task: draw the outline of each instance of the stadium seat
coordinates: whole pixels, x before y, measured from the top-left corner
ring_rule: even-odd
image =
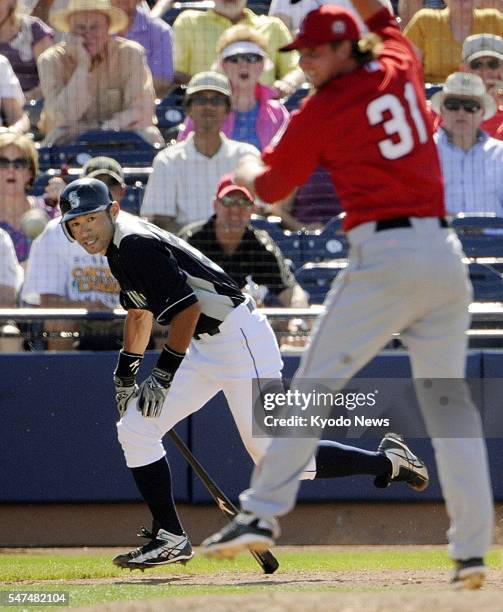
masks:
[[[337,216],[330,220],[320,232],[307,232],[304,243],[305,247],[305,260],[311,262],[316,262],[337,259],[343,259],[347,257],[349,246],[342,228],[342,216]]]
[[[275,242],[280,243],[284,238],[284,231],[281,226],[281,219],[275,216],[271,216],[267,218],[253,214],[250,220],[250,223],[255,229],[264,230],[268,233]]]
[[[304,97],[308,94],[310,90],[310,86],[308,83],[304,83],[283,102],[288,111],[291,112],[299,107],[300,103]]]
[[[299,268],[306,262],[305,253],[305,247],[304,243],[306,235],[304,231],[294,232],[286,231],[279,235],[274,237],[282,253],[287,260],[288,259],[293,270],[297,270]]]
[[[346,267],[346,262],[342,261],[331,261],[333,262],[307,263],[295,272],[296,280],[309,295],[311,304],[320,304],[324,302],[325,297],[331,286],[332,282],[339,272]]]
[[[270,2],[263,0],[248,0],[246,5],[248,9],[252,10],[254,13],[262,15],[267,15],[269,11]]]
[[[424,90],[427,101],[428,100],[437,92],[442,90],[442,85],[434,84],[427,83]]]
[[[160,148],[152,146],[135,133],[127,131],[109,131],[93,130],[81,134],[73,145],[54,145],[39,148],[39,157],[40,167],[42,171],[52,168],[58,168],[63,165],[82,166],[89,159],[94,156],[103,155],[112,157],[124,166],[146,166],[151,165],[154,158]]]
[[[133,185],[129,185],[125,194],[120,203],[121,209],[125,211],[135,215],[139,215],[143,198],[144,192],[144,187],[141,182],[137,182],[137,183]]]
[[[178,87],[165,97],[159,101],[156,107],[157,127],[163,132],[172,128],[182,123],[185,117],[185,113],[183,103],[185,88]]]
[[[465,215],[463,214],[456,217],[452,220],[452,227],[456,232],[462,244],[464,251],[467,256],[472,258],[491,257],[503,257],[503,218],[492,215]]]
[[[187,9],[191,9],[205,11],[213,7],[215,3],[211,0],[187,0],[185,1],[177,1],[173,2],[169,10],[164,14],[163,19],[165,21],[170,25],[172,25],[176,18],[183,10]]]
[[[502,275],[490,266],[472,262],[469,266],[469,271],[470,279],[472,283],[474,291],[474,302],[503,302],[503,280]]]

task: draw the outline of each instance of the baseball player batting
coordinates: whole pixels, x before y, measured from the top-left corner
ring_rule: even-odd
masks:
[[[150,540],[145,545],[115,558],[114,563],[122,568],[143,569],[166,563],[188,562],[193,555],[191,545],[180,523],[173,500],[170,471],[161,438],[179,421],[198,410],[219,391],[223,391],[245,447],[255,463],[263,457],[271,439],[252,437],[252,379],[277,379],[281,377],[282,360],[274,334],[266,318],[223,270],[187,243],[143,220],[121,211],[102,181],[86,177],[70,183],[60,195],[63,231],[70,240],[75,240],[89,253],[106,255],[111,271],[121,286],[120,302],[127,311],[123,342],[114,376],[117,404],[121,418],[117,426],[119,439],[136,485],[151,511],[154,525],[152,532],[141,531]],[[327,441],[322,442],[307,463],[301,477],[310,479],[360,474],[374,474],[376,486],[386,486],[392,481],[405,482],[418,491],[428,485],[428,470],[397,435],[386,435],[375,453]],[[138,387],[136,376],[151,334],[153,317],[161,324],[170,325],[167,341],[151,374]],[[228,184],[223,195],[241,200],[243,187]]]
[[[294,388],[308,388],[307,379],[347,381],[387,343],[394,332],[400,332],[404,344],[408,346],[415,385],[426,426],[432,438],[441,483],[451,523],[448,534],[450,555],[455,562],[454,585],[458,588],[478,588],[485,576],[484,556],[491,542],[493,514],[490,480],[480,418],[464,382],[466,335],[471,289],[463,262],[461,245],[446,224],[441,170],[426,111],[421,66],[408,40],[403,37],[393,17],[380,0],[352,0],[372,35],[362,38],[351,12],[329,4],[307,14],[295,40],[282,50],[299,49],[301,67],[316,90],[299,112],[294,113],[281,139],[263,153],[262,160],[243,159],[234,179],[268,202],[278,201],[304,182],[318,164],[329,169],[346,214],[344,224],[350,246],[349,262],[345,274],[337,279],[326,300],[326,312],[318,321],[309,347],[294,380]],[[276,438],[253,475],[250,488],[240,495],[242,511],[228,527],[203,542],[208,556],[232,556],[245,547],[253,549],[272,545],[279,532],[276,517],[287,513],[294,506],[299,477],[316,445],[315,439]],[[454,410],[455,424],[465,434],[457,439],[450,434],[454,423],[443,422],[447,407]]]

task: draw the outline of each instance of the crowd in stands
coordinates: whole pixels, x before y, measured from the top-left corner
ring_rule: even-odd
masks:
[[[68,242],[59,228],[58,196],[68,180],[82,174],[101,178],[124,205],[132,187],[143,196],[135,211],[165,229],[179,234],[222,266],[243,287],[265,305],[306,306],[310,299],[296,281],[292,269],[310,260],[293,238],[304,236],[306,253],[329,221],[342,211],[331,177],[321,166],[286,199],[267,206],[230,182],[229,175],[244,155],[258,156],[274,139],[280,137],[291,113],[310,89],[295,52],[280,52],[280,48],[290,42],[304,15],[327,0],[272,0],[261,5],[243,0],[215,0],[212,9],[205,4],[181,10],[169,0],[5,0],[0,3],[0,309],[17,305],[51,307],[79,306],[92,310],[111,310],[118,305],[117,287],[102,256],[89,256],[77,244]],[[399,14],[401,27],[422,60],[432,123],[444,174],[448,214],[488,213],[503,217],[503,0],[394,0],[389,6]],[[93,322],[76,325],[47,321],[44,328],[54,335],[64,328],[77,334],[65,343],[46,342],[45,348],[115,348],[121,340],[116,322]],[[150,155],[135,174],[119,144],[126,133],[136,133]],[[100,157],[89,146],[67,164],[65,150],[90,133],[110,157]],[[157,109],[169,116],[176,109],[183,121],[165,127]],[[326,253],[338,253],[340,236],[332,235]],[[39,171],[39,160],[58,159],[45,174]],[[285,256],[282,249],[287,243],[299,252]],[[339,0],[335,2],[352,10],[351,0]]]

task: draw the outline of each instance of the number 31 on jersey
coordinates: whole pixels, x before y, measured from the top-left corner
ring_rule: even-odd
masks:
[[[392,136],[397,135],[398,139],[393,140],[389,138],[379,141],[378,146],[383,157],[390,160],[398,159],[410,153],[414,147],[413,127],[409,124],[403,103],[398,97],[392,94],[386,94],[370,102],[367,108],[367,117],[371,126],[382,124],[387,135]],[[415,91],[411,83],[407,82],[404,89],[404,97],[407,103],[420,143],[426,143],[428,139],[428,133],[422,116],[418,107]],[[392,117],[385,121],[384,117],[385,113],[389,113]]]

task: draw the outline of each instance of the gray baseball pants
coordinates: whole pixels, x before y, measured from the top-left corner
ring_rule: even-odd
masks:
[[[350,251],[348,268],[336,280],[325,302],[326,312],[317,321],[309,348],[304,355],[292,386],[298,389],[312,390],[312,379],[335,380],[339,389],[384,347],[395,332],[400,332],[403,343],[408,347],[414,379],[432,379],[434,384],[429,388],[417,381],[416,389],[425,424],[432,439],[442,489],[450,519],[449,552],[452,559],[483,557],[492,541],[493,507],[486,448],[479,414],[471,399],[464,380],[467,345],[465,333],[469,325],[468,307],[473,292],[462,259],[462,247],[453,231],[441,227],[435,218],[412,218],[412,227],[376,232],[376,223],[364,223],[348,232]],[[315,450],[317,440],[313,438],[276,438],[253,474],[250,487],[240,495],[242,509],[267,519],[285,514],[293,508],[299,485],[299,476]],[[435,391],[440,383],[442,394],[449,393],[448,410],[439,410],[438,395]],[[451,437],[453,418],[456,423],[456,430],[464,432],[463,437]],[[443,386],[438,379],[452,379]]]

